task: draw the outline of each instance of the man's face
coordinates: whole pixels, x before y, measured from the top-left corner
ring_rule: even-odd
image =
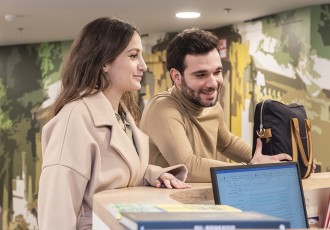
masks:
[[[223,69],[219,53],[216,49],[215,49],[206,54],[200,55],[187,55],[185,58],[185,66],[184,75],[179,78],[181,79],[175,82],[178,88],[182,93],[188,99],[195,104],[204,107],[209,107],[214,106],[217,102],[220,89],[223,83],[222,69]]]

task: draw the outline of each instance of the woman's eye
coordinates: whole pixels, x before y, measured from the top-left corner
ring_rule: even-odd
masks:
[[[131,59],[135,59],[138,55],[137,54],[134,54],[130,55]]]

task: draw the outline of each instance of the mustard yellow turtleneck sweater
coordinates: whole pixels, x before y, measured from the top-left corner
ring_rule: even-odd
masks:
[[[172,165],[185,164],[188,169],[188,175],[187,182],[210,182],[210,167],[229,165],[233,164],[225,162],[219,160],[221,153],[230,159],[236,162],[249,162],[252,157],[252,151],[251,146],[238,137],[229,132],[224,121],[224,113],[219,103],[212,107],[201,107],[196,105],[191,102],[174,86],[166,92],[156,95],[150,99],[143,112],[140,127],[150,138],[150,154],[149,163],[165,167]]]

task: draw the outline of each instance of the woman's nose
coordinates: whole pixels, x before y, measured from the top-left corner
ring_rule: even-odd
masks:
[[[138,66],[139,70],[144,71],[148,70],[147,69],[147,66],[143,58]]]

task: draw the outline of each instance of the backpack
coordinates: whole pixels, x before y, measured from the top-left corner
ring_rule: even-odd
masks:
[[[281,153],[286,153],[292,157],[293,161],[298,161],[299,163],[300,174],[301,178],[307,178],[310,174],[312,170],[313,160],[312,142],[311,133],[311,122],[307,118],[306,112],[303,106],[295,103],[287,105],[275,100],[267,99],[257,104],[255,108],[254,118],[253,147],[252,154],[254,154],[256,147],[257,138],[261,139],[263,145],[262,152],[265,155],[275,155]]]

